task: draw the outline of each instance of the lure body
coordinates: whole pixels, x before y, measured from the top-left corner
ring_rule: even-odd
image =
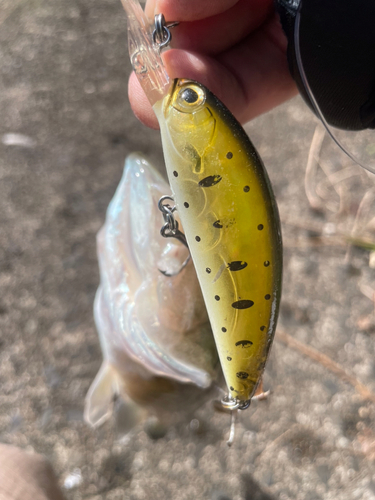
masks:
[[[167,171],[174,198],[186,236],[206,305],[225,379],[231,396],[239,403],[248,402],[254,394],[261,378],[275,331],[281,292],[282,258],[281,232],[278,212],[268,177],[261,160],[241,126],[225,106],[201,84],[181,79],[171,82],[165,70],[158,47],[138,0],[122,0],[128,19],[129,52],[133,68],[159,120]],[[187,307],[183,302],[180,307]]]
[[[232,397],[240,401],[248,401],[253,395],[260,380],[275,332],[281,291],[282,267],[282,248],[279,215],[268,177],[261,160],[242,127],[220,101],[202,85],[188,80],[175,80],[168,95],[153,106],[160,124],[164,154],[170,183],[203,294],[226,382]]]

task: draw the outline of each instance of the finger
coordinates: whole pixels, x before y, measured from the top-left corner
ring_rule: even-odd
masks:
[[[241,123],[245,123],[290,98],[298,92],[289,72],[285,53],[286,49],[286,41],[276,17],[264,25],[260,30],[250,36],[240,44],[221,55],[217,60],[210,57],[186,51],[172,49],[164,54],[163,58],[167,71],[171,78],[185,78],[195,80],[206,86],[222,101]],[[134,75],[130,81],[130,99],[132,107],[137,117],[146,125],[157,128],[157,121],[147,100]]]
[[[238,43],[249,34],[258,28],[270,17],[273,10],[272,0],[239,0],[234,6],[223,13],[205,19],[192,22],[183,22],[173,30],[172,40],[173,42],[173,48],[179,48],[211,55],[217,54]],[[225,36],[221,35],[225,32]]]
[[[201,19],[221,13],[227,10],[237,3],[238,0],[215,0],[211,1],[203,0],[147,0],[145,10],[147,17],[151,20],[153,20],[155,15],[162,13],[168,21],[176,20],[181,21],[189,21]]]
[[[242,91],[235,76],[223,66],[220,62],[213,58],[196,53],[185,51],[172,49],[164,54],[164,61],[169,75],[173,78],[185,78],[197,81],[209,89],[228,107],[234,108],[235,97],[241,99]]]
[[[234,77],[242,91],[241,100],[234,96],[234,100],[227,105],[239,120],[243,123],[269,110],[292,97],[298,93],[296,85],[289,72],[286,54],[287,42],[276,14],[272,19],[263,25],[261,29],[254,33],[240,44],[219,56],[219,60]]]
[[[163,57],[167,71],[171,78],[187,78],[195,80],[201,83],[211,90],[228,108],[241,123],[245,123],[297,94],[297,88],[289,72],[286,54],[287,42],[277,17],[275,15],[257,31],[235,46],[221,55],[216,59],[198,54],[179,50],[172,50],[165,53]]]
[[[228,98],[228,94],[231,93],[238,96],[238,92],[241,91],[233,75],[224,68],[214,59],[185,51],[172,49],[163,54],[163,59],[166,70],[171,79],[178,78],[185,78],[197,81],[209,88],[221,98],[226,97],[229,102],[233,100]],[[158,121],[146,96],[138,81],[134,71],[129,78],[129,99],[133,112],[138,119],[147,126],[155,129],[159,128]],[[218,83],[220,81],[220,90]]]
[[[128,89],[129,99],[132,110],[136,117],[144,124],[149,127],[154,129],[158,129],[159,125],[155,114],[143,90],[140,85],[136,76],[133,71],[129,78]]]

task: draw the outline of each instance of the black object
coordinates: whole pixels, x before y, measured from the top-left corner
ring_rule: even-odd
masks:
[[[296,82],[301,94],[312,109],[312,104],[304,87],[297,63],[294,31],[296,16],[299,8],[300,22],[299,38],[301,57],[306,78],[323,115],[329,124],[339,128],[350,130],[361,130],[367,128],[375,128],[375,0],[275,0],[277,10],[280,16],[281,23],[288,39],[288,60],[291,73]]]

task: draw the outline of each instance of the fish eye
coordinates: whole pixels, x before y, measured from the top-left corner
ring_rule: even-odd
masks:
[[[204,90],[200,86],[196,85],[190,83],[189,85],[184,85],[179,91],[176,96],[173,106],[182,112],[189,113],[195,113],[205,101],[205,94]]]

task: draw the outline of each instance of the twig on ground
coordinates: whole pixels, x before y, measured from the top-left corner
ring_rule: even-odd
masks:
[[[366,192],[362,199],[357,211],[356,217],[353,226],[351,233],[352,238],[355,239],[360,233],[364,231],[366,225],[361,227],[361,224],[368,214],[373,204],[375,197],[375,186]],[[351,254],[351,246],[349,245],[346,256],[346,261],[348,262],[350,258]]]
[[[306,167],[305,178],[305,192],[311,207],[315,210],[319,210],[319,211],[323,209],[322,203],[319,197],[318,197],[314,188],[314,182],[316,174],[318,163],[320,153],[323,142],[325,135],[325,130],[322,125],[318,124],[316,127],[310,148]]]
[[[331,235],[324,234],[324,225],[311,221],[300,221],[288,219],[282,220],[283,225],[287,225],[308,231],[316,233],[317,236],[306,238],[304,240],[296,239],[295,240],[290,238],[284,240],[284,247],[301,247],[305,248],[319,246],[346,246],[348,243],[353,246],[363,248],[370,251],[375,251],[375,240],[365,237],[354,237],[345,233],[337,232]]]
[[[301,426],[300,424],[296,423],[289,428],[276,438],[268,444],[266,446],[257,457],[255,461],[255,463],[259,461],[268,452],[272,450],[278,446],[283,444],[288,440],[293,437],[294,433],[295,435],[296,430],[300,430]]]
[[[326,175],[326,178],[319,182],[316,188],[316,192],[325,202],[326,208],[337,214],[343,213],[347,208],[349,202],[345,203],[345,199],[348,199],[347,190],[343,183],[355,176],[360,174],[358,166],[345,167],[338,171],[331,173],[328,171],[328,167],[325,167],[325,162],[319,159],[319,164]],[[332,192],[330,192],[329,187],[333,188],[339,197],[339,203],[337,207],[337,203],[332,201]]]
[[[350,383],[360,395],[363,399],[375,402],[375,394],[353,376],[347,373],[340,365],[324,354],[312,347],[307,345],[296,339],[279,328],[277,331],[276,338],[277,339],[286,345],[307,356],[311,359],[317,362],[335,374],[343,381]]]

